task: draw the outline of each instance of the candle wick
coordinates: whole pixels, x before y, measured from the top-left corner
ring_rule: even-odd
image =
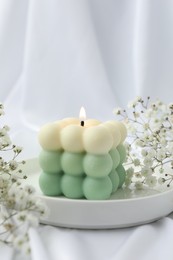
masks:
[[[84,127],[84,121],[81,121],[81,126]]]

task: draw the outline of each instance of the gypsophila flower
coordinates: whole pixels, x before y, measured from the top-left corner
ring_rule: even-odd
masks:
[[[135,184],[136,189],[140,190],[143,189],[143,183],[139,182],[141,181],[136,181]]]
[[[166,154],[164,149],[159,149],[161,150],[157,151],[157,158],[160,162],[161,161],[166,158]]]
[[[11,128],[7,125],[4,125],[3,128],[7,133],[10,129]]]
[[[14,146],[16,147],[12,150],[16,153],[20,153],[22,151],[22,147],[18,146]]]
[[[21,169],[20,166],[25,164],[25,161],[17,161],[17,157],[22,152],[22,148],[13,144],[8,133],[10,128],[6,125],[0,128],[0,240],[6,244],[12,246],[16,249],[26,254],[30,253],[30,249],[28,231],[30,227],[34,227],[38,226],[40,217],[47,214],[46,207],[40,200],[35,197],[35,189],[31,186],[27,185],[25,188],[24,183],[26,178],[25,169]],[[4,115],[4,107],[0,102],[0,116]],[[7,152],[9,155],[3,158],[4,152]],[[8,159],[4,159],[7,157]]]
[[[141,140],[142,139],[138,139],[135,141],[135,145],[139,147],[144,147],[145,145],[145,141]]]
[[[159,171],[161,174],[164,173],[164,168],[160,168]]]
[[[114,111],[114,112],[116,115],[120,115],[121,113],[121,108],[116,108]]]
[[[167,144],[167,140],[163,137],[164,138],[160,138],[160,144],[164,146],[168,145]]]
[[[139,179],[140,177],[141,179],[141,173],[137,172],[135,172],[135,177]]]
[[[29,194],[33,194],[35,192],[35,188],[34,187],[30,185],[26,185],[24,188],[25,191]]]
[[[1,107],[0,110],[0,116],[4,115],[4,111]]]
[[[141,115],[137,112],[132,113],[134,114],[134,118],[139,118],[140,116]]]
[[[141,151],[141,155],[145,157],[146,156],[148,155],[148,151],[146,149],[142,149]]]
[[[38,227],[39,223],[39,221],[38,217],[33,215],[34,214],[27,214],[27,218],[26,219],[28,224],[32,226],[33,227]]]
[[[156,150],[155,150],[152,148],[151,147],[148,151],[148,156],[152,159],[154,159],[152,158],[156,156]]]
[[[0,131],[0,137],[2,137],[6,135],[7,134],[7,130],[6,132],[5,128],[1,128]]]
[[[135,168],[131,167],[127,169],[126,173],[128,177],[132,177],[134,173],[134,169]]]
[[[16,219],[20,222],[25,222],[27,218],[27,212],[25,211],[21,211],[23,212],[19,212],[17,215]]]
[[[157,181],[157,180],[155,176],[147,176],[146,180],[146,184],[150,187],[154,187],[156,185]]]
[[[134,166],[139,166],[140,164],[140,160],[136,158],[135,160],[134,158],[133,164],[134,162]]]
[[[145,129],[143,130],[148,130],[149,128],[149,123],[144,123],[143,128]]]
[[[161,177],[158,179],[158,183],[160,184],[164,184],[165,182],[165,178]]]
[[[126,188],[127,187],[131,185],[131,178],[126,178],[125,181]]]
[[[36,203],[36,207],[38,211],[41,215],[42,216],[46,217],[49,213],[49,209],[47,207],[41,200],[37,200]]]
[[[128,143],[126,142],[125,141],[124,146],[127,152],[128,150],[128,152],[131,151],[131,145]]]
[[[10,162],[9,160],[9,167],[12,171],[17,169],[18,168],[18,164],[15,160],[11,160]]]
[[[17,249],[22,250],[23,245],[27,242],[28,242],[27,236],[19,235],[15,237],[14,240],[14,244]]]
[[[127,127],[128,133],[132,134],[132,135],[136,133],[136,129],[134,125],[131,123],[132,124],[129,123]]]
[[[135,187],[139,189],[145,185],[146,186],[152,187],[158,183],[161,184],[165,184],[169,187],[173,180],[173,110],[173,103],[169,104],[168,105],[159,100],[154,101],[156,102],[151,102],[149,97],[145,100],[140,97],[136,97],[133,101],[128,103],[129,111],[119,108],[120,111],[127,111],[124,113],[120,113],[119,115],[123,120],[127,127],[129,135],[129,141],[126,141],[125,145],[127,153],[126,165],[127,175],[127,186],[135,184]],[[169,172],[170,173],[166,174],[167,170],[169,166]],[[166,173],[165,175],[163,178],[163,173]]]
[[[11,141],[8,135],[6,135],[0,138],[0,149],[2,149],[11,145]]]
[[[150,156],[146,156],[144,160],[143,159],[143,164],[146,166],[151,167],[153,164],[153,160],[154,159],[150,158]]]
[[[137,104],[136,101],[132,101],[128,103],[127,107],[130,108],[135,108],[136,104]]]

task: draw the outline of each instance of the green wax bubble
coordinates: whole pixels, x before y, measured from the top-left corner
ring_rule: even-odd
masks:
[[[111,178],[112,186],[112,192],[114,192],[118,189],[120,180],[119,181],[119,176],[116,170],[112,170],[110,174],[109,175],[110,180]]]
[[[42,150],[39,156],[39,160],[40,166],[43,170],[44,171],[48,173],[55,173],[55,174],[61,171],[61,162],[60,164],[61,153],[59,151],[53,152],[55,151],[48,151]]]
[[[42,191],[45,195],[50,196],[57,196],[61,194],[61,174],[51,174],[44,172],[42,172],[39,178],[39,184]]]
[[[111,149],[109,153],[112,159],[113,163],[112,169],[116,169],[120,162],[120,157],[119,153],[117,149],[112,149],[112,151]]]
[[[72,175],[76,175],[74,176],[81,175],[82,175],[84,171],[83,168],[83,160],[84,154],[82,153],[77,153],[63,152],[61,159],[61,163],[63,171],[67,174]]]
[[[123,166],[120,164],[116,169],[117,172],[119,177],[119,184],[118,188],[121,188],[125,181],[126,176],[126,172]]]
[[[120,157],[120,164],[121,164],[125,161],[126,157],[126,150],[124,145],[122,144],[121,144],[117,146],[117,149],[119,153]]]
[[[108,177],[98,178],[86,177],[83,184],[83,189],[85,197],[89,200],[104,200],[110,198],[110,196],[112,192],[112,183],[109,177],[107,176]]]
[[[84,177],[82,176],[73,176],[65,174],[64,175],[62,178],[61,185],[63,194],[67,197],[70,198],[74,199],[78,199],[83,197],[83,191],[82,187],[83,185],[83,181]]]
[[[97,178],[104,177],[108,175],[111,172],[113,163],[110,155],[108,154],[101,155],[97,155],[89,154],[87,153],[84,157],[83,165],[84,167],[84,172],[89,176]]]

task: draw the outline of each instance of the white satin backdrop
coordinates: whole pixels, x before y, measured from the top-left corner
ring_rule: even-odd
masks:
[[[0,100],[5,104],[6,114],[4,121],[11,126],[13,140],[24,147],[23,158],[25,159],[37,156],[40,148],[37,142],[37,131],[43,123],[65,117],[77,117],[82,104],[86,109],[88,117],[104,120],[114,119],[112,112],[115,106],[126,106],[127,102],[137,95],[157,97],[167,102],[172,102],[173,87],[173,0],[167,0],[45,0],[0,0]],[[173,220],[169,217],[154,223],[138,227],[114,230],[85,231],[46,226],[42,226],[37,230],[30,229],[30,234],[33,260],[83,260],[87,259],[111,260],[144,259],[173,260],[172,244],[173,238]],[[0,255],[3,260],[16,259],[24,259],[5,246],[0,244]]]

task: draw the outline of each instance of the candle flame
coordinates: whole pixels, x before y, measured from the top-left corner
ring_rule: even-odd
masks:
[[[81,107],[79,115],[80,120],[83,121],[86,119],[86,112],[84,108],[85,107]]]

